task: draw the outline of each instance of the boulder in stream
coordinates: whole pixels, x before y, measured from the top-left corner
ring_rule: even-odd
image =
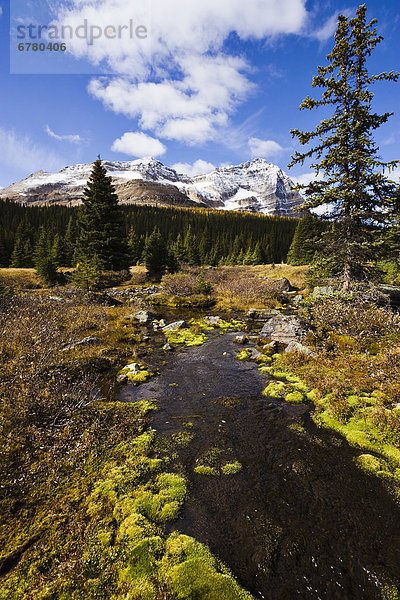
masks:
[[[183,320],[182,320],[170,324],[162,328],[164,332],[165,331],[176,331],[185,327],[186,327],[186,322]]]
[[[154,320],[156,316],[154,313],[148,311],[142,310],[133,315],[130,317],[136,319],[140,323],[145,324],[149,322]]]

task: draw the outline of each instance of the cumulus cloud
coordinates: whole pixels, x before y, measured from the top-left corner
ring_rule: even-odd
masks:
[[[112,150],[116,152],[120,152],[128,155],[140,158],[147,156],[151,156],[155,157],[163,155],[166,151],[166,146],[156,139],[142,132],[126,132],[122,137],[115,140],[112,146]]]
[[[0,127],[0,146],[2,149],[2,164],[22,173],[33,172],[40,170],[56,171],[65,166],[65,159],[34,142],[29,136],[20,135],[13,130],[7,130]]]
[[[148,41],[132,40],[127,36],[112,40],[102,37],[91,45],[85,40],[69,40],[68,49],[78,57],[84,57],[96,65],[103,61],[120,77],[92,79],[88,91],[113,111],[138,120],[141,128],[154,132],[159,136],[192,144],[199,144],[215,139],[221,127],[225,127],[239,103],[248,98],[254,88],[250,80],[251,66],[241,57],[227,52],[225,42],[233,31],[243,40],[261,40],[284,34],[298,33],[302,31],[308,15],[304,0],[229,0],[203,0],[199,2],[183,2],[179,0],[151,0],[152,18]],[[115,23],[129,23],[130,19],[135,23],[148,23],[149,17],[145,10],[146,2],[129,3],[124,0],[94,0],[90,2],[72,0],[68,9],[63,8],[58,17],[58,23],[75,27],[85,20],[101,27]]]
[[[193,163],[176,163],[171,167],[179,173],[187,175],[191,177],[202,174],[207,174],[215,170],[216,168],[214,164],[203,160],[199,159]]]
[[[59,141],[66,141],[70,143],[76,144],[80,144],[84,141],[82,137],[76,134],[60,135],[57,134],[53,131],[51,129],[47,124],[45,128],[46,133],[51,137]]]
[[[285,149],[276,142],[272,140],[262,140],[253,136],[248,142],[252,157],[259,157],[266,158],[277,155]]]

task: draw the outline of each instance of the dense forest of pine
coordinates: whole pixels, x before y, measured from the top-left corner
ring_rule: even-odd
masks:
[[[168,250],[177,263],[188,263],[193,265],[246,264],[279,263],[286,259],[298,223],[298,219],[201,209],[183,209],[133,205],[125,205],[120,207],[123,212],[125,231],[128,241],[131,265],[142,262],[146,244],[154,230],[158,230]],[[25,206],[9,201],[0,201],[0,267],[34,267],[41,256],[51,255],[58,266],[73,266],[78,237],[78,209],[61,206],[33,207]]]

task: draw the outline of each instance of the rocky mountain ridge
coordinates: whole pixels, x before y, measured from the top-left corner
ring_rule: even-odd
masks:
[[[191,177],[185,174],[181,174],[157,160],[150,157],[133,161],[103,161],[104,166],[111,177],[122,203],[155,204],[169,206],[204,207],[285,216],[299,216],[295,209],[302,204],[302,197],[296,192],[292,191],[292,181],[279,167],[262,159],[257,159],[234,166],[219,167],[210,173]],[[19,182],[0,190],[0,198],[8,198],[16,202],[39,205],[56,204],[66,204],[75,205],[80,203],[83,191],[92,169],[92,163],[69,166],[56,173],[48,173],[40,170]]]

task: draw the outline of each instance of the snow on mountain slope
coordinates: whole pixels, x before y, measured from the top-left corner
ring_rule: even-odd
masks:
[[[137,195],[137,184],[141,182],[140,202],[153,202],[174,196],[184,205],[199,204],[214,208],[255,212],[278,215],[296,216],[295,208],[301,205],[302,199],[298,193],[291,190],[291,180],[280,168],[262,159],[257,159],[239,165],[219,168],[208,174],[190,177],[177,171],[150,157],[133,161],[104,161],[103,164],[112,178],[117,192],[122,189],[121,202],[135,202]],[[58,173],[37,172],[23,180],[0,190],[0,197],[7,198],[20,202],[39,204],[59,203],[66,204],[78,204],[81,200],[83,189],[92,170],[92,164],[80,164],[66,167]],[[150,192],[146,195],[146,186]]]

